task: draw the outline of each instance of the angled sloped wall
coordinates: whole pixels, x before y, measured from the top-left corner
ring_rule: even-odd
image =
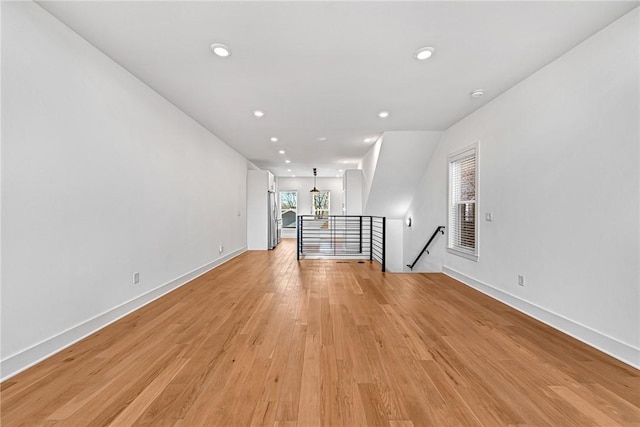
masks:
[[[386,267],[389,272],[402,272],[405,268],[403,261],[403,220],[413,197],[417,186],[442,133],[427,131],[391,131],[383,134],[365,156],[360,165],[363,175],[363,197],[364,215],[387,216],[387,248]]]
[[[419,182],[442,133],[425,131],[393,131],[384,133],[365,157],[362,163],[363,174],[365,183],[363,193],[364,215],[372,215],[385,216],[391,218],[404,218]]]

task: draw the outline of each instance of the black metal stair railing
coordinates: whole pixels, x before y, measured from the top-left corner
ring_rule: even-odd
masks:
[[[382,271],[385,271],[386,217],[342,215],[316,216],[312,215],[299,215],[297,219],[297,259],[299,260],[305,257],[342,258],[368,259],[378,261],[382,267]]]
[[[422,250],[415,259],[412,264],[408,264],[407,267],[408,267],[412,270],[415,265],[421,257],[425,252],[429,254],[428,248],[439,232],[441,232],[444,236],[444,232],[445,226],[438,226]]]

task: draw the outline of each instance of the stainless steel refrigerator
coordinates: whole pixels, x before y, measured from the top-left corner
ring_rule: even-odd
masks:
[[[280,210],[279,210],[275,192],[269,191],[268,194],[268,249],[274,249],[281,240],[280,234],[281,236]]]

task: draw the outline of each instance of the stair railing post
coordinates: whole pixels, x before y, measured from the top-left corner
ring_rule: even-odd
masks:
[[[336,222],[334,217],[332,222],[332,217],[328,217],[331,230],[331,244],[333,248],[333,253],[335,257],[337,251],[336,236]]]
[[[369,247],[370,255],[369,261],[373,260],[373,217],[371,216],[369,216],[370,228],[370,243]]]
[[[361,215],[359,218],[359,253],[362,253],[363,233],[363,218]]]
[[[386,217],[383,217],[382,220],[382,272],[386,271],[385,265],[386,251]]]
[[[297,259],[299,262],[301,256],[303,240],[302,234],[303,228],[303,218],[302,216],[298,216],[298,242]]]

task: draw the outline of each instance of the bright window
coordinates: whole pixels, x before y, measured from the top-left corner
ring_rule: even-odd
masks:
[[[282,228],[296,228],[297,204],[297,191],[280,191],[280,204],[282,223]]]
[[[321,191],[312,193],[312,214],[318,217],[325,217],[329,215],[330,201],[330,191]]]
[[[477,161],[478,145],[475,144],[449,156],[449,185],[448,208],[448,243],[447,248],[449,252],[474,260],[478,260],[478,230],[477,193],[478,176],[477,171]]]

